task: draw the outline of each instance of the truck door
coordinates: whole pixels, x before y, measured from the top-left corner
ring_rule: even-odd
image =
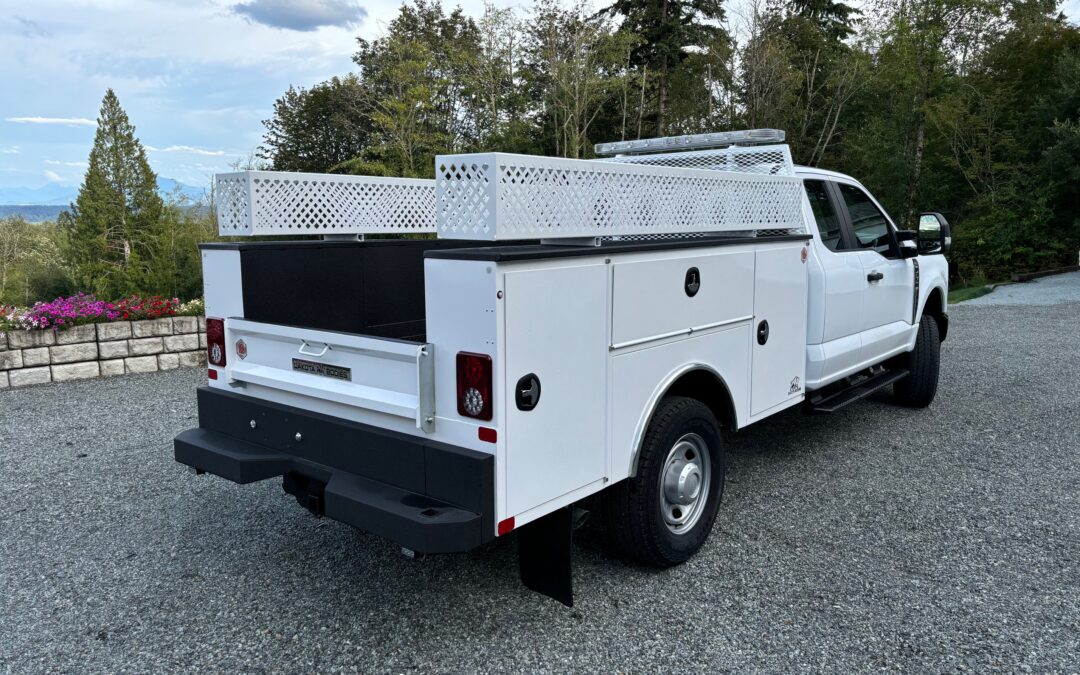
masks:
[[[813,243],[815,258],[820,267],[810,265],[809,278],[807,382],[811,385],[832,379],[836,374],[857,366],[861,358],[862,305],[866,281],[859,250],[855,246],[848,231],[842,227],[841,206],[826,180],[806,178],[804,185],[817,230]]]
[[[869,194],[856,185],[838,182],[835,185],[843,205],[842,212],[857,247],[865,276],[861,316],[862,350],[861,361],[866,362],[878,360],[889,352],[906,344],[910,336],[914,279],[913,265],[900,257],[899,244],[892,223]]]

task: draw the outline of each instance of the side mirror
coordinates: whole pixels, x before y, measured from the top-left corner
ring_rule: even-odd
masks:
[[[917,249],[921,255],[940,254],[947,255],[951,247],[951,228],[943,215],[936,212],[921,213],[918,226]]]
[[[914,230],[895,230],[896,240],[899,245],[899,259],[908,259],[916,257],[920,254],[917,247],[918,235],[918,231]]]

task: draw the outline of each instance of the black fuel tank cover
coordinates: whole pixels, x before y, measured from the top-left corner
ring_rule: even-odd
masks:
[[[541,391],[541,386],[539,378],[535,374],[531,373],[519,379],[515,388],[515,397],[517,408],[523,411],[531,411],[536,407],[540,399]]]

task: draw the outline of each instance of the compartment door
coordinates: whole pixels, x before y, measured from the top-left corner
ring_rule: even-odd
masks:
[[[517,515],[604,477],[606,469],[605,429],[607,360],[606,330],[608,286],[606,264],[587,265],[510,272],[505,275],[505,452],[505,496],[509,515]],[[520,410],[516,400],[518,380],[532,373],[539,382],[540,395],[533,410]]]
[[[782,404],[803,399],[806,361],[807,265],[801,259],[803,243],[773,248],[764,248],[756,252],[753,335],[752,340],[751,415],[757,415]],[[767,323],[767,337],[762,345],[763,323]]]

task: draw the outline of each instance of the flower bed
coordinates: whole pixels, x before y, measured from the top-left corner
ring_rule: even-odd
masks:
[[[0,331],[25,330],[62,330],[81,325],[119,321],[144,320],[175,316],[200,316],[203,312],[203,301],[199,299],[181,304],[178,298],[148,297],[134,296],[114,302],[99,301],[94,295],[79,293],[78,295],[37,303],[27,309],[10,306],[0,306]]]

